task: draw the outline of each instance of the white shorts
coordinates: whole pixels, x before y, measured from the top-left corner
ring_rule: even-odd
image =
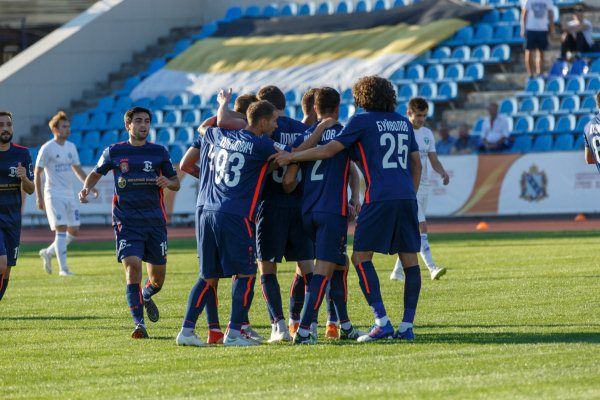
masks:
[[[74,198],[51,198],[45,197],[45,204],[46,212],[50,227],[54,231],[56,226],[60,226],[65,225],[69,227],[80,227],[80,217],[78,204]]]
[[[418,190],[417,194],[418,212],[418,221],[419,223],[427,221],[425,216],[427,208],[429,190]]]

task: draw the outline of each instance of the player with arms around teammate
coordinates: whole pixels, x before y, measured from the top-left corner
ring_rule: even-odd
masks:
[[[407,119],[394,112],[396,104],[396,96],[392,84],[386,79],[375,76],[367,76],[358,80],[353,87],[353,94],[356,105],[364,109],[364,113],[355,114],[335,139],[323,146],[293,154],[280,153],[274,158],[281,165],[297,162],[320,160],[330,158],[349,147],[367,181],[364,202],[359,214],[355,234],[352,261],[357,271],[362,291],[375,316],[375,323],[368,334],[358,338],[359,343],[394,337],[413,340],[412,326],[421,286],[421,277],[416,253],[421,246],[418,226],[416,192],[420,182],[421,168],[420,157],[411,124]],[[402,323],[396,333],[388,317],[382,298],[377,274],[372,261],[374,252],[386,254],[398,254],[405,268],[404,314]]]
[[[38,209],[45,210],[51,230],[55,232],[55,240],[51,245],[39,251],[45,270],[48,274],[52,273],[52,257],[56,254],[60,270],[59,276],[69,276],[73,275],[67,264],[67,247],[78,236],[80,223],[79,207],[73,190],[72,179],[73,172],[82,183],[85,181],[86,175],[80,165],[79,156],[76,146],[71,142],[67,140],[71,133],[69,120],[64,112],[60,111],[49,121],[49,126],[55,138],[43,144],[37,156],[35,171],[36,201]],[[42,190],[42,176],[44,172],[46,178],[43,192]],[[92,193],[96,198],[99,194],[94,188]]]
[[[305,231],[315,244],[316,264],[312,279],[308,286],[302,311],[299,328],[294,336],[294,344],[315,344],[317,339],[310,329],[314,314],[318,313],[328,282],[330,286],[329,293],[341,321],[341,339],[356,339],[364,334],[353,327],[348,316],[347,307],[347,285],[348,259],[346,253],[348,218],[350,210],[359,203],[358,194],[360,183],[357,172],[353,172],[354,182],[351,186],[353,201],[348,205],[348,185],[354,166],[346,149],[327,159],[302,163],[301,168],[304,176],[302,210]],[[326,87],[318,90],[315,95],[315,107],[319,123],[311,126],[305,135],[296,140],[293,147],[298,147],[314,131],[322,131],[319,146],[323,146],[338,136],[343,127],[337,121],[339,115],[340,95],[335,89]],[[283,183],[285,191],[292,191],[298,183],[296,177],[299,167],[297,163],[288,166]]]
[[[585,153],[585,159],[588,164],[595,164],[600,172],[600,112],[585,126],[584,131]],[[600,108],[600,91],[596,95],[597,108]]]
[[[408,116],[409,120],[413,126],[415,136],[419,149],[422,170],[421,179],[417,195],[419,228],[421,235],[421,243],[420,254],[430,273],[432,281],[438,279],[445,274],[446,270],[444,267],[437,267],[433,260],[428,240],[428,232],[426,219],[425,215],[427,207],[429,191],[428,159],[434,171],[438,173],[441,177],[444,185],[449,184],[449,176],[440,162],[436,152],[434,135],[430,129],[424,126],[428,111],[428,105],[427,100],[417,97],[410,100],[408,104]],[[394,269],[390,277],[393,280],[404,280],[403,266],[400,259],[397,259]]]
[[[7,111],[0,111],[0,302],[3,297],[8,285],[11,270],[16,264],[19,251],[21,227],[22,191],[31,195],[35,189],[33,181],[31,156],[27,148],[12,144],[13,132],[13,123],[12,114]]]
[[[113,225],[115,230],[117,250],[117,259],[124,265],[126,280],[126,297],[135,325],[132,338],[136,339],[148,337],[144,321],[144,306],[151,321],[156,322],[159,318],[158,308],[151,297],[162,289],[166,273],[167,243],[166,216],[163,200],[163,190],[166,188],[173,191],[179,190],[180,184],[166,149],[162,146],[147,142],[151,121],[151,111],[141,107],[134,107],[125,113],[125,126],[129,134],[129,141],[111,145],[104,150],[97,165],[85,180],[84,186],[79,195],[80,201],[86,204],[88,195],[103,175],[113,170],[115,185],[115,192],[113,204]],[[141,289],[142,271],[142,262],[146,262],[148,277],[145,287]]]

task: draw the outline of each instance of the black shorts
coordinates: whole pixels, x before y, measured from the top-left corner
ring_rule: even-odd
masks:
[[[546,51],[548,47],[548,31],[533,31],[527,30],[526,33],[525,50],[535,50]]]

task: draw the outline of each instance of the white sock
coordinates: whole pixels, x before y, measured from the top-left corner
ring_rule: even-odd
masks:
[[[194,328],[188,328],[182,327],[181,332],[183,336],[188,337],[193,336],[194,334]]]
[[[52,257],[56,254],[56,240],[46,248],[46,254]],[[67,246],[77,238],[77,237],[67,232],[66,237],[66,244]]]
[[[241,332],[238,330],[232,329],[228,329],[227,336],[232,338],[236,338],[241,336]]]
[[[77,236],[72,235],[68,232],[67,231],[66,238],[66,244],[67,246],[77,238]]]
[[[288,331],[288,329],[285,323],[285,320],[283,319],[278,320],[275,325],[277,330],[280,332],[284,332]]]
[[[435,268],[435,264],[432,257],[429,244],[428,242],[428,238],[427,234],[421,234],[421,245],[420,254],[428,269],[431,271]]]
[[[326,326],[327,325],[334,325],[338,326],[339,324],[339,322],[337,321],[333,321],[327,320]]]
[[[310,331],[314,333],[315,334],[317,333],[318,323],[314,322],[312,322],[310,326]]]
[[[408,329],[413,327],[413,325],[412,323],[402,322],[399,327],[399,332],[404,332]]]
[[[242,330],[246,330],[250,325],[248,324],[243,324],[241,327]]]
[[[375,320],[375,324],[380,327],[386,326],[389,321],[389,318],[386,316],[385,316],[381,318],[376,318]]]
[[[62,271],[68,271],[67,260],[67,252],[66,237],[66,233],[62,232],[57,232],[56,235],[55,242],[56,252],[60,269]]]
[[[310,331],[303,328],[299,328],[297,332],[303,337],[307,337],[310,333]]]
[[[350,330],[352,326],[351,322],[345,322],[341,324],[341,328],[346,331]]]

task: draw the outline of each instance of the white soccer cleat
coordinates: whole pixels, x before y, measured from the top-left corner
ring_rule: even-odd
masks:
[[[243,335],[242,335],[235,337],[231,337],[230,335],[226,334],[224,338],[223,345],[226,346],[240,346],[238,347],[255,346],[260,345],[260,343],[259,342],[252,339]]]
[[[60,270],[59,275],[60,276],[74,276],[75,274],[69,270],[68,269],[66,270]]]
[[[405,276],[403,268],[394,268],[390,276],[390,280],[394,280],[403,281],[405,280]]]
[[[268,342],[272,344],[275,343],[288,342],[292,341],[292,337],[287,329],[284,331],[280,331],[276,329],[272,332]]]
[[[264,342],[264,338],[250,326],[246,326],[246,327],[242,329],[242,334],[250,339],[259,343],[260,343]]]
[[[437,267],[436,265],[430,272],[431,276],[431,280],[437,280],[441,277],[446,273],[446,268],[442,267]]]
[[[47,274],[51,274],[52,272],[52,265],[51,260],[52,262],[52,257],[46,253],[47,248],[44,248],[39,251],[39,255],[42,260],[44,269]]]
[[[176,344],[180,346],[190,346],[201,347],[206,346],[206,343],[204,342],[194,333],[190,336],[184,336],[180,330],[176,338]]]

